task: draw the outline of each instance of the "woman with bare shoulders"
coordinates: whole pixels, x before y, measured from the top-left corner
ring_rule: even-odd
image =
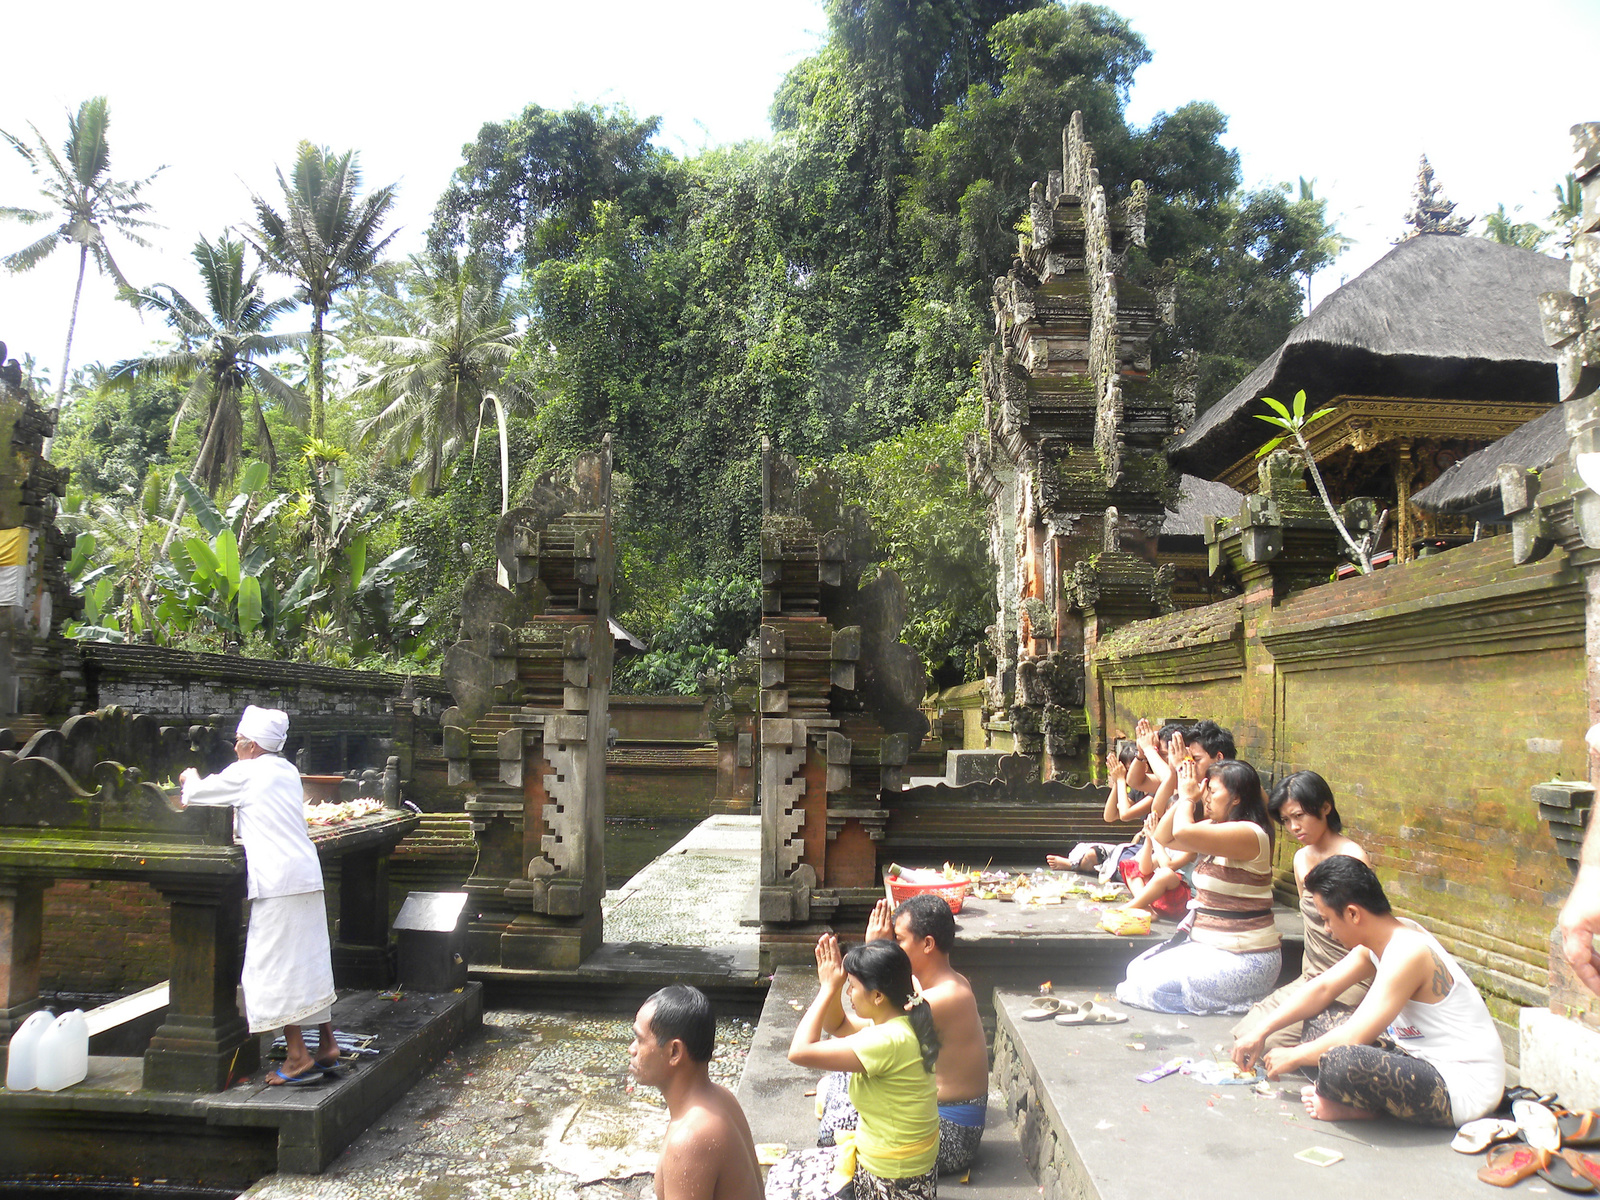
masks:
[[[1288,776],[1276,786],[1267,805],[1271,817],[1301,844],[1292,863],[1305,931],[1302,974],[1258,1003],[1236,1029],[1277,1009],[1302,983],[1321,974],[1344,958],[1346,951],[1329,933],[1305,884],[1306,875],[1329,856],[1344,855],[1368,863],[1364,848],[1342,833],[1342,820],[1330,787],[1324,778],[1314,771],[1299,771]],[[1302,1023],[1295,1023],[1271,1035],[1267,1049],[1297,1046],[1303,1039]],[[1337,1017],[1354,1010],[1368,990],[1364,981],[1339,996],[1333,1008]]]
[[[1237,760],[1219,760],[1201,775],[1192,758],[1177,763],[1178,795],[1152,831],[1152,840],[1168,849],[1199,855],[1194,877],[1196,899],[1186,933],[1135,958],[1115,994],[1122,1003],[1159,1012],[1207,1014],[1226,1013],[1242,1014],[1271,991],[1281,968],[1280,938],[1272,914],[1272,824],[1258,774],[1250,764]]]

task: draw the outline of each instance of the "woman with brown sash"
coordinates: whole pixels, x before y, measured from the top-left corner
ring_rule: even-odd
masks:
[[[1162,1012],[1204,1014],[1243,1013],[1271,991],[1281,967],[1281,945],[1272,910],[1272,827],[1259,777],[1251,764],[1236,760],[1220,761],[1205,772],[1203,791],[1192,759],[1178,763],[1178,797],[1154,829],[1153,840],[1170,849],[1198,853],[1191,913],[1177,937],[1133,960],[1116,996],[1125,1004]]]

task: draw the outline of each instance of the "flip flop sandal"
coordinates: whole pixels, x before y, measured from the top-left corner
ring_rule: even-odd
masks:
[[[1561,1157],[1581,1176],[1600,1187],[1600,1156],[1583,1153],[1581,1150],[1562,1149]]]
[[[1518,1136],[1519,1128],[1513,1121],[1494,1118],[1484,1118],[1463,1124],[1451,1144],[1452,1149],[1465,1154],[1480,1154],[1494,1143],[1510,1140]]]
[[[1537,1172],[1541,1177],[1562,1190],[1582,1194],[1594,1193],[1597,1189],[1595,1183],[1577,1170],[1574,1165],[1561,1154],[1546,1156],[1544,1165]]]
[[[1077,1005],[1070,1002],[1064,1002],[1054,997],[1036,997],[1030,1003],[1028,1009],[1021,1014],[1023,1021],[1043,1021],[1051,1019],[1061,1012],[1071,1013],[1077,1011]]]
[[[1529,1100],[1550,1107],[1553,1111],[1559,1107],[1556,1102],[1557,1098],[1557,1092],[1539,1093],[1528,1087],[1519,1085],[1505,1090],[1502,1101],[1502,1106],[1509,1109],[1512,1104],[1519,1100]]]
[[[1510,1187],[1533,1175],[1549,1160],[1547,1154],[1524,1143],[1508,1143],[1493,1147],[1489,1152],[1485,1165],[1478,1170],[1477,1175],[1480,1181],[1499,1187]]]
[[[1083,1004],[1076,1013],[1056,1016],[1056,1023],[1063,1025],[1105,1025],[1122,1023],[1128,1020],[1127,1014],[1113,1011],[1090,1001]]]
[[[1556,1116],[1542,1104],[1527,1100],[1516,1100],[1512,1107],[1512,1115],[1529,1145],[1535,1148],[1552,1154],[1559,1150],[1561,1145],[1561,1135]]]
[[[321,1084],[324,1080],[324,1074],[321,1068],[314,1065],[309,1069],[294,1075],[285,1075],[280,1068],[274,1068],[271,1074],[277,1077],[279,1082],[275,1085],[268,1079],[268,1086],[304,1087]]]
[[[1600,1116],[1591,1110],[1557,1112],[1556,1117],[1563,1147],[1587,1147],[1600,1146]]]

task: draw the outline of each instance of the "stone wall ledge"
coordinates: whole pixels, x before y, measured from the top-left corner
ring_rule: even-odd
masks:
[[[1582,648],[1584,635],[1584,604],[1582,586],[1576,576],[1556,580],[1533,572],[1443,594],[1421,594],[1364,609],[1297,620],[1292,604],[1281,607],[1260,628],[1261,641],[1283,670],[1318,669],[1335,662],[1340,666],[1525,652],[1544,649]]]
[[[399,694],[409,682],[417,695],[447,698],[451,693],[440,676],[356,670],[228,655],[185,651],[162,647],[80,642],[77,649],[86,667],[105,677],[152,676],[166,681],[195,679],[293,685],[307,685],[344,692],[359,691]]]
[[[1181,648],[1207,646],[1236,640],[1242,625],[1243,597],[1234,597],[1199,608],[1185,610],[1149,620],[1134,622],[1116,630],[1101,640],[1095,649],[1094,658],[1103,670],[1113,669],[1125,657],[1166,654]]]

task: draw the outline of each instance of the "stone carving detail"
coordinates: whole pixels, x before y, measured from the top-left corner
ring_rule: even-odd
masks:
[[[20,562],[10,563],[11,554],[0,555],[0,719],[19,713],[46,715],[70,712],[81,702],[81,669],[74,646],[59,635],[60,625],[82,612],[82,599],[73,595],[66,571],[72,543],[56,523],[58,501],[65,493],[69,472],[44,458],[43,445],[55,432],[56,414],[42,407],[25,384],[20,366],[0,342],[0,549],[11,550]]]
[[[1546,293],[1540,297],[1540,312],[1547,343],[1558,351],[1559,396],[1566,402],[1590,396],[1600,389],[1600,123],[1585,123],[1572,127],[1576,156],[1575,173],[1584,199],[1573,237],[1569,291]]]
[[[1187,430],[1195,421],[1199,376],[1199,353],[1191,347],[1180,352],[1177,372],[1173,388],[1175,430],[1180,433]]]
[[[1427,234],[1461,235],[1466,233],[1474,218],[1470,216],[1452,216],[1456,205],[1447,199],[1434,177],[1434,171],[1425,154],[1420,158],[1417,181],[1414,187],[1412,207],[1406,216],[1406,223],[1412,227],[1406,238]]]
[[[801,803],[806,787],[803,771],[808,750],[805,721],[764,720],[761,726],[763,758],[763,840],[767,839],[769,828],[774,847],[772,855],[763,855],[762,884],[775,884],[789,876],[799,864],[804,849],[801,834],[806,814]]]

